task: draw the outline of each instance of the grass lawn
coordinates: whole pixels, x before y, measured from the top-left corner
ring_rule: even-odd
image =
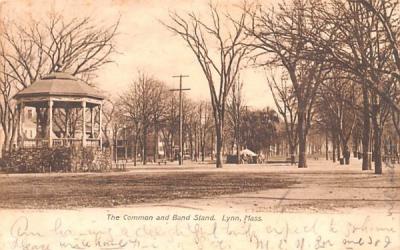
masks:
[[[288,166],[253,166],[227,167],[218,170],[207,166],[192,166],[186,169],[167,168],[145,169],[136,169],[125,172],[82,174],[44,174],[0,175],[0,208],[59,208],[108,207],[132,205],[147,203],[159,203],[175,201],[202,200],[223,202],[240,205],[256,204],[268,210],[275,210],[279,207],[305,209],[310,206],[325,209],[341,207],[377,207],[386,206],[391,202],[397,206],[399,202],[400,177],[398,173],[390,175],[377,176],[370,172],[364,172],[353,168],[324,166],[321,162],[310,164],[311,168],[302,170]]]
[[[84,207],[108,207],[146,202],[154,202],[182,198],[194,198],[211,197],[226,194],[233,194],[243,192],[251,192],[268,189],[283,188],[293,185],[295,181],[291,178],[282,179],[265,174],[249,174],[243,175],[239,173],[214,173],[210,172],[202,173],[197,172],[151,173],[134,174],[121,172],[113,175],[104,174],[65,176],[47,176],[33,177],[29,176],[10,178],[0,178],[0,207],[7,208],[61,208]]]

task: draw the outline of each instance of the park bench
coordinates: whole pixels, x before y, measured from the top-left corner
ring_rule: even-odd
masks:
[[[268,160],[264,163],[270,164],[274,164],[279,163],[289,164],[291,163],[291,159],[289,158],[285,158],[287,159],[277,160]],[[297,163],[297,161],[296,159],[294,163]]]
[[[161,165],[162,162],[165,166],[167,162],[167,160],[161,159],[163,160],[158,160],[158,165]]]

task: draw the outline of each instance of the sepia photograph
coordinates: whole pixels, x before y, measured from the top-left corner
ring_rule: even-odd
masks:
[[[0,250],[139,249],[201,249],[329,250],[400,249],[400,0],[0,0]]]

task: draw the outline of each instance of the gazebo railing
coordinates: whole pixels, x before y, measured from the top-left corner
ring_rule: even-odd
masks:
[[[22,144],[24,148],[28,148],[41,147],[47,147],[48,145],[48,140],[46,139],[24,139]]]
[[[55,138],[53,139],[52,140],[52,147],[60,147],[77,146],[81,146],[82,144],[82,139],[76,138]],[[40,139],[24,139],[22,143],[22,147],[25,148],[29,148],[48,147],[50,142],[46,139],[42,139],[38,138]],[[100,147],[100,139],[95,139],[89,138],[91,139],[86,139],[86,147]]]
[[[57,139],[53,139],[53,147],[62,146],[81,146],[82,144],[82,139],[76,138],[55,138]],[[88,139],[90,138],[86,139],[86,147],[100,147],[100,139]]]
[[[59,147],[74,146],[78,146],[82,145],[82,140],[77,138],[56,138],[52,139],[52,146],[55,147]]]
[[[89,138],[87,139],[86,140],[86,146],[91,147],[100,147],[100,141],[101,143],[100,139],[97,139]]]

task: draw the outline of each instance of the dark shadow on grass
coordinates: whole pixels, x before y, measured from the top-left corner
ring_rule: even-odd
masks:
[[[146,175],[111,175],[75,176],[71,179],[71,176],[44,177],[30,178],[8,178],[0,180],[0,207],[5,208],[65,208],[88,207],[109,207],[150,202],[159,202],[180,199],[194,199],[247,192],[254,192],[262,190],[281,188],[286,188],[297,183],[294,179],[266,176],[261,174],[221,173],[204,173],[183,172],[179,173],[157,174],[153,173]]]

